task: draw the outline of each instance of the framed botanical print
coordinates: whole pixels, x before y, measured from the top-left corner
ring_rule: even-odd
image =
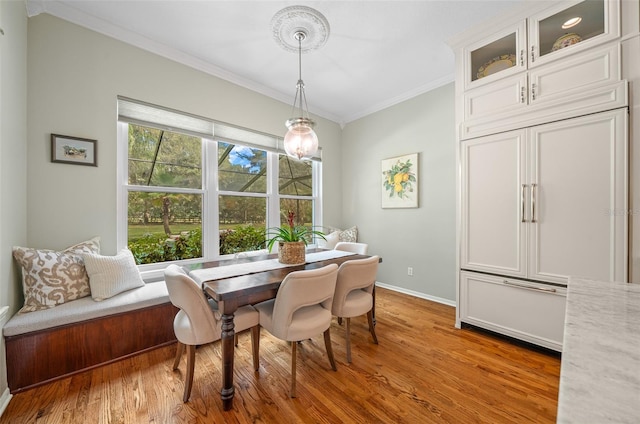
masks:
[[[382,190],[381,200],[382,208],[409,208],[418,207],[418,153],[415,153],[382,160],[381,164],[382,174]]]

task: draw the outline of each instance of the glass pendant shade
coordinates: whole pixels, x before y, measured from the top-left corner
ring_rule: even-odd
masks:
[[[295,118],[287,121],[286,124],[288,130],[284,137],[284,148],[287,155],[301,159],[305,158],[310,159],[317,152],[318,146],[318,138],[313,128],[314,122],[307,118]]]

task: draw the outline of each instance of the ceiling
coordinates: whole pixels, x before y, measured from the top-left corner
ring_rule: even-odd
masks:
[[[287,1],[127,0],[26,0],[29,17],[45,12],[182,63],[287,103],[293,103],[298,75],[298,55],[285,50],[272,38],[271,19],[282,8],[294,5],[303,5],[319,10],[330,24],[330,34],[325,46],[302,55],[302,73],[310,112],[343,124],[415,96],[454,80],[454,54],[446,43],[449,38],[477,24],[518,6],[524,0],[408,1]]]

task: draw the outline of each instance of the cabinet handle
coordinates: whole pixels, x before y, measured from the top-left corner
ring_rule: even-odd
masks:
[[[537,222],[536,217],[536,206],[535,202],[536,194],[536,190],[537,184],[533,183],[531,186],[531,223],[535,223]]]
[[[535,100],[536,98],[536,85],[537,84],[533,83],[531,85],[531,92],[532,100]]]
[[[524,57],[525,53],[524,49],[521,49],[520,54],[520,65],[523,66],[524,66]]]
[[[533,63],[535,60],[535,53],[534,55],[535,50],[535,46],[532,45],[531,48],[531,62]]]
[[[525,217],[525,213],[526,193],[525,195],[527,185],[526,184],[522,184],[521,193],[521,222],[524,223],[528,222]]]
[[[514,287],[530,289],[539,291],[552,293],[556,293],[558,291],[554,288],[551,288],[541,287],[525,284],[511,282],[507,280],[505,280],[502,282],[506,285],[512,286]]]
[[[520,100],[522,104],[524,104],[526,100],[525,93],[526,93],[526,89],[523,85],[520,90]]]

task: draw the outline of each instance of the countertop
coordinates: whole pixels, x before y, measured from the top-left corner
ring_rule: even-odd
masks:
[[[640,284],[631,284],[571,278],[568,285],[567,302],[560,380],[557,423],[640,423]]]

